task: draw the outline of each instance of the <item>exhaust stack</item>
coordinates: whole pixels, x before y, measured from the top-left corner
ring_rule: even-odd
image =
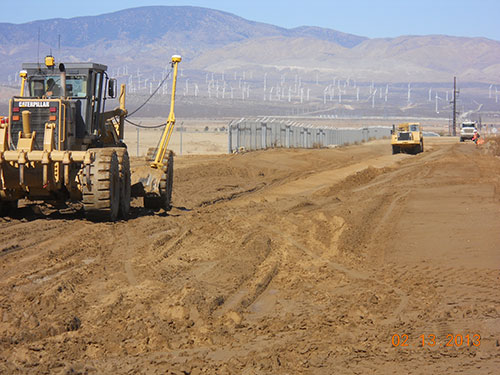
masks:
[[[59,66],[60,73],[61,89],[61,97],[66,97],[66,74],[65,67],[63,63],[60,63]]]

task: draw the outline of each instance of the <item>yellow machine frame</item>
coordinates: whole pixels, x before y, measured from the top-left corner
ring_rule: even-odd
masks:
[[[411,123],[400,123],[397,127],[393,128],[391,139],[391,143],[393,151],[393,154],[404,152],[416,154],[422,152],[423,152],[423,138],[422,127],[420,123],[413,122]],[[419,130],[411,130],[411,125],[417,125]]]
[[[171,62],[173,67],[173,80],[171,98],[171,102],[170,111],[165,128],[160,141],[154,160],[151,164],[151,167],[157,169],[161,169],[164,165],[163,161],[165,157],[170,139],[175,125],[175,121],[176,121],[174,112],[175,102],[176,85],[178,70],[178,64],[182,61],[181,56],[177,55],[174,55]]]

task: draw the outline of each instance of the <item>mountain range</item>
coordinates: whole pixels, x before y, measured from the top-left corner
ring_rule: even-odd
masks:
[[[253,71],[295,71],[316,72],[323,78],[336,76],[374,82],[448,82],[459,75],[461,82],[500,83],[500,42],[484,38],[453,37],[444,35],[406,36],[373,39],[324,28],[306,26],[290,29],[247,20],[229,13],[205,8],[185,6],[152,6],[129,9],[97,16],[42,20],[21,24],[0,23],[0,57],[4,63],[0,68],[0,81],[5,81],[4,77],[18,71],[22,62],[40,60],[50,52],[60,61],[97,61],[116,68],[122,66],[143,72],[156,71],[167,66],[171,54],[182,54],[184,69],[220,73],[240,70]]]

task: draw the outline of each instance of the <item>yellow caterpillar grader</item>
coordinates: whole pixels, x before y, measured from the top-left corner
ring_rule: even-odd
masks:
[[[17,207],[19,199],[46,202],[60,207],[69,202],[81,202],[86,215],[91,220],[115,221],[120,217],[126,219],[129,215],[131,195],[144,197],[144,207],[169,210],[172,192],[173,166],[173,154],[167,148],[175,123],[174,107],[178,65],[181,60],[180,56],[172,56],[173,79],[170,112],[163,134],[147,174],[132,187],[129,158],[124,140],[124,123],[127,112],[125,105],[125,85],[121,85],[119,95],[119,107],[106,111],[105,106],[107,99],[117,97],[117,80],[108,77],[105,65],[94,63],[69,63],[56,65],[53,56],[46,56],[44,64],[34,63],[23,63],[21,74],[21,93],[10,100],[8,117],[0,120],[0,215],[4,216]]]

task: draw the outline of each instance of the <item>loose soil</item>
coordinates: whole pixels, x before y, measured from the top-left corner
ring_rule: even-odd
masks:
[[[472,373],[497,374],[500,367],[500,162],[494,146],[478,148],[473,143],[444,138],[426,140],[425,152],[418,155],[392,154],[387,140],[333,149],[301,150],[271,150],[231,155],[177,156],[172,210],[167,213],[144,210],[139,200],[134,200],[130,220],[114,223],[89,223],[76,208],[60,211],[44,206],[24,206],[11,218],[0,219],[0,373],[13,374],[375,374]],[[132,166],[139,169],[145,160],[136,157]]]

